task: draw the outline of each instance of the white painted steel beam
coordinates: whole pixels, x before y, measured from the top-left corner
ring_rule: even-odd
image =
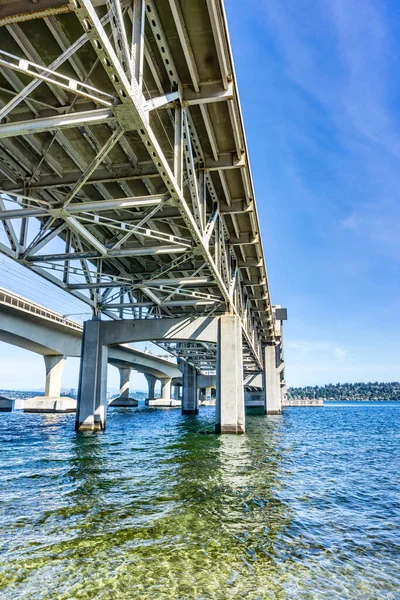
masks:
[[[170,93],[157,97],[149,99],[143,109],[149,111],[157,109],[162,108],[169,105],[180,97],[179,92],[170,92]]]
[[[0,120],[4,119],[9,113],[13,110],[41,84],[41,79],[36,79],[29,84],[1,109],[0,110]],[[66,61],[89,40],[89,34],[85,33],[79,38],[53,62],[47,67],[53,70],[57,68]],[[110,18],[109,14],[107,14],[102,17],[101,21],[102,25],[107,24]]]
[[[4,215],[4,218],[18,218],[34,216],[39,217],[45,216],[51,214],[60,214],[64,211],[69,214],[87,212],[98,212],[121,209],[128,210],[135,208],[139,208],[157,206],[163,205],[169,198],[168,194],[160,195],[152,195],[128,197],[94,202],[75,203],[71,203],[66,206],[56,206],[49,204],[46,206],[27,208],[34,203],[44,205],[44,202],[31,197],[0,190],[0,196],[4,195],[8,199],[14,201],[22,207],[21,209],[0,211],[0,215]]]
[[[111,110],[107,108],[90,111],[77,112],[68,114],[41,118],[24,121],[12,121],[8,123],[0,125],[0,138],[8,138],[16,136],[20,136],[54,130],[77,127],[84,125],[93,125],[106,122],[113,122],[116,120]]]
[[[49,84],[57,86],[67,90],[73,93],[84,97],[104,106],[110,106],[115,102],[115,97],[94,87],[63,75],[41,65],[37,64],[32,61],[19,57],[0,49],[0,65],[14,70],[43,81]]]
[[[203,105],[218,102],[228,101],[233,99],[233,85],[229,84],[228,89],[224,89],[221,84],[215,83],[205,83],[200,85],[198,92],[195,92],[189,88],[183,88],[182,93],[178,92],[179,91],[169,93],[149,100],[144,108],[147,110],[159,109],[167,106],[172,102],[181,97],[183,105],[186,106]]]
[[[145,44],[145,38],[144,34],[145,28],[145,4],[144,0],[133,0],[132,23],[132,38],[131,51],[132,69],[131,67],[132,76],[136,82],[139,94],[140,97],[142,93],[143,72],[143,68]]]
[[[210,300],[175,300],[173,301],[146,302],[126,303],[120,303],[104,304],[103,306],[110,310],[113,309],[127,309],[143,307],[163,306],[168,307],[186,307],[207,306],[214,305],[216,301]]]
[[[118,56],[118,57],[125,72],[130,80],[132,77],[132,62],[124,21],[121,3],[120,0],[106,0],[107,11],[110,16],[110,22],[114,43]]]
[[[219,84],[212,83],[208,84],[201,84],[198,93],[194,92],[188,88],[184,88],[183,93],[183,104],[187,106],[207,104],[217,102],[221,102],[231,100],[233,99],[233,84],[229,83],[226,89]]]
[[[177,277],[161,279],[144,279],[120,281],[113,281],[90,283],[70,284],[69,289],[85,289],[106,288],[110,286],[115,287],[133,287],[150,286],[148,287],[157,286],[161,287],[164,286],[173,286],[175,285],[189,287],[204,286],[208,286],[212,287],[215,283],[212,277],[202,277],[199,276],[195,277]]]
[[[101,255],[106,256],[107,254],[107,248],[89,231],[80,223],[78,219],[72,216],[67,216],[63,218],[67,224],[72,229],[78,233],[89,245],[97,250]]]
[[[199,76],[197,67],[185,23],[181,8],[179,2],[176,0],[169,0],[169,4],[181,44],[192,82],[194,88],[197,93],[199,90]]]
[[[148,256],[162,254],[175,254],[187,251],[187,247],[171,246],[160,246],[143,246],[138,248],[134,248],[117,250],[107,250],[107,256],[110,258],[115,258],[135,256]],[[58,262],[68,260],[73,260],[83,258],[94,259],[101,258],[101,252],[88,251],[86,252],[80,252],[56,254],[50,254],[33,256],[26,259],[29,262]]]

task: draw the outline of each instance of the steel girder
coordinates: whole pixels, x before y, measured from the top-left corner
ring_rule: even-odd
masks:
[[[244,135],[221,2],[204,2],[205,14],[209,20],[221,75],[218,82],[203,81],[191,45],[194,33],[186,23],[183,7],[177,0],[168,0],[191,84],[182,81],[183,65],[175,64],[177,54],[172,52],[163,25],[163,4],[155,6],[154,0],[135,0],[131,3],[107,0],[108,12],[100,18],[90,0],[75,0],[71,5],[84,31],[68,47],[60,16],[52,16],[47,25],[64,52],[44,68],[17,25],[10,31],[26,54],[22,58],[4,50],[0,65],[8,70],[14,97],[0,111],[0,144],[4,143],[2,199],[0,217],[6,235],[0,250],[90,305],[94,311],[120,318],[127,314],[145,318],[230,312],[241,317],[245,350],[255,370],[262,368],[262,344],[274,342],[274,325]],[[233,142],[234,152],[221,152],[213,113],[216,104],[225,107]],[[37,145],[41,132],[52,136],[36,162],[25,159],[22,165],[16,159],[21,139]],[[100,83],[91,79],[78,55],[88,40],[94,49],[93,63],[104,70]],[[86,160],[66,134],[77,130],[92,148],[91,160]],[[47,86],[51,109],[38,108],[32,95],[40,84]],[[75,176],[54,162],[61,152],[67,153],[79,170]],[[64,62],[73,67],[78,80],[56,71]],[[54,239],[62,240],[63,250],[46,253],[46,246]],[[32,220],[39,224],[39,230],[31,239],[26,233]],[[18,71],[34,78],[25,88],[18,78]],[[239,198],[232,195],[232,182],[242,187]],[[146,189],[145,194],[131,191],[136,182]],[[115,185],[126,195],[116,198]],[[17,118],[32,111],[35,118]],[[204,153],[203,146],[208,144],[210,155]],[[115,160],[117,150],[124,158]],[[160,258],[164,255],[170,257],[167,263]],[[204,355],[213,364],[209,352]]]

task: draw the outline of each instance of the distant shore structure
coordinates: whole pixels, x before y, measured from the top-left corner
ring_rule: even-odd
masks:
[[[297,398],[287,398],[283,403],[283,407],[288,406],[313,406],[317,407],[325,405],[324,404],[324,399],[322,398],[305,398],[301,399]]]

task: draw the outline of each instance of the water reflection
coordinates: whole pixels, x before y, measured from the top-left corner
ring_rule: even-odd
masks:
[[[187,584],[200,585],[207,598],[226,598],[233,594],[245,597],[259,597],[259,591],[255,592],[254,581],[258,582],[257,586],[273,586],[276,594],[282,591],[279,581],[280,569],[277,565],[273,542],[289,521],[289,508],[276,497],[275,490],[279,483],[281,456],[279,449],[279,436],[274,435],[274,430],[265,431],[266,419],[261,415],[262,423],[260,427],[257,417],[250,419],[250,432],[244,436],[214,436],[199,428],[198,421],[189,416],[181,426],[179,435],[172,445],[166,449],[169,456],[167,462],[174,465],[174,495],[180,501],[179,522],[182,528],[179,532],[179,556],[175,555],[175,560],[184,561],[180,568],[184,571]]]
[[[73,433],[73,417],[4,413],[0,419],[0,440],[3,459],[0,464],[0,595],[2,600],[27,599],[50,600],[130,598],[224,600],[230,597],[252,599],[395,598],[399,582],[397,559],[399,555],[400,505],[398,494],[400,449],[400,407],[377,412],[346,407],[318,411],[294,409],[275,419],[256,414],[248,417],[245,436],[213,436],[213,408],[204,407],[198,417],[184,416],[175,410],[110,411],[107,431],[98,435]]]

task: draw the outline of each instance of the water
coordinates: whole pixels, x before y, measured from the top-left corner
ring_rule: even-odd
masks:
[[[400,599],[400,404],[381,403],[287,409],[282,417],[248,416],[245,436],[213,436],[214,409],[202,408],[199,417],[183,417],[178,410],[109,409],[107,431],[99,434],[74,434],[72,415],[0,414],[0,531],[0,596],[2,600],[29,599],[169,599],[323,599]]]

